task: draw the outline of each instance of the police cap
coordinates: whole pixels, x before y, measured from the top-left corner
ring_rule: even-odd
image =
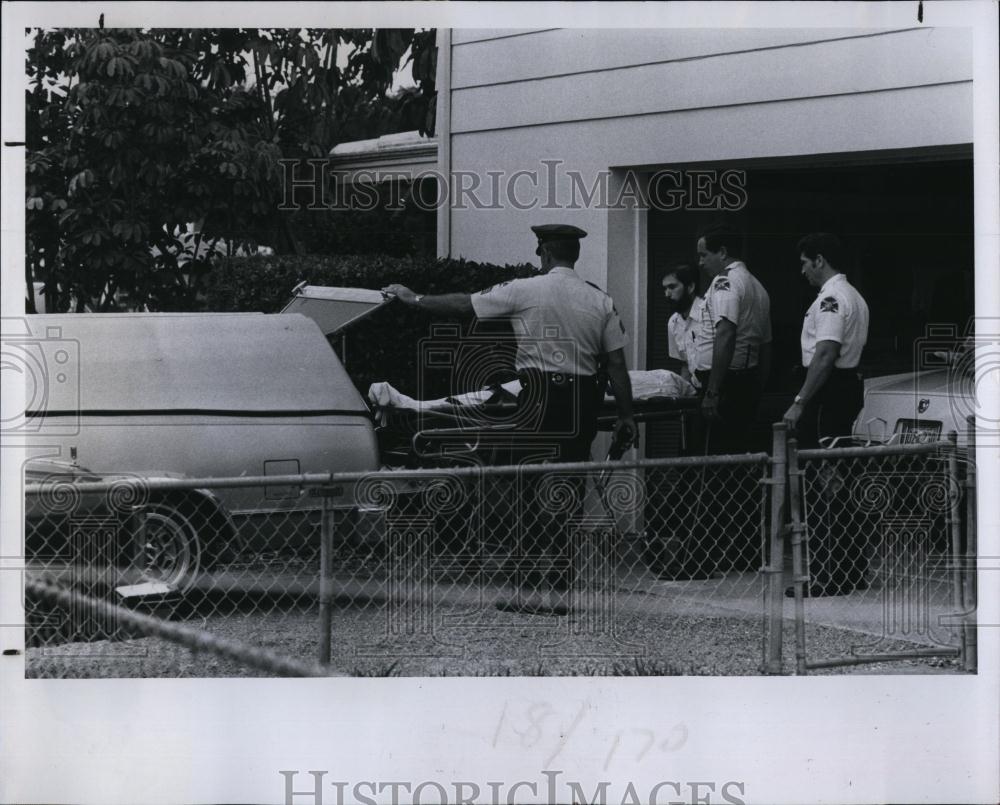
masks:
[[[586,231],[572,225],[558,224],[533,225],[531,228],[538,240],[538,246],[536,249],[536,254],[541,254],[541,245],[548,242],[567,240],[578,240],[587,236]]]

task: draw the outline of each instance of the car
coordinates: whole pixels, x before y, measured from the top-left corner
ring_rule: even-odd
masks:
[[[205,489],[156,491],[156,481],[183,479],[178,474],[97,474],[70,461],[54,459],[31,459],[25,466],[25,562],[29,571],[51,577],[68,573],[71,582],[80,580],[79,573],[84,571],[91,587],[115,587],[122,596],[133,590],[161,593],[183,593],[195,584],[200,573],[224,559],[233,548],[235,529],[231,515],[212,491]],[[110,483],[106,492],[81,490],[81,484]]]
[[[864,389],[864,405],[853,426],[853,438],[862,444],[926,443],[946,439],[953,431],[957,436],[958,444],[964,446],[968,439],[967,417],[976,412],[975,386],[973,374],[974,362],[968,359],[968,352],[965,358],[958,358],[948,366],[920,372],[900,374],[866,379]]]
[[[332,472],[369,472],[379,468],[378,447],[370,411],[316,321],[294,310],[286,313],[124,313],[32,315],[25,318],[28,332],[10,348],[23,358],[28,400],[22,428],[29,448],[50,451],[62,460],[75,458],[98,475],[122,473],[162,477],[215,478],[288,476]],[[322,503],[293,485],[218,487],[217,495],[248,536],[258,536],[278,526],[287,526],[290,534],[274,536],[276,544],[299,534],[291,522],[311,508],[317,523]],[[315,303],[327,312],[339,302]]]

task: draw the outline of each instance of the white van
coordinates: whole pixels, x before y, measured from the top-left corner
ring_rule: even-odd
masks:
[[[162,314],[158,313],[37,315],[27,317],[31,335],[22,343],[36,377],[30,378],[25,428],[33,451],[76,462],[95,473],[183,474],[193,478],[283,475],[319,472],[370,471],[380,466],[371,413],[316,322],[298,313]],[[304,508],[298,487],[279,486],[262,489],[219,489],[217,495],[235,518]]]

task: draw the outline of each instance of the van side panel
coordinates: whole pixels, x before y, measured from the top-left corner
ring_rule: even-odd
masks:
[[[44,378],[28,407],[51,414],[59,411],[142,413],[200,411],[247,414],[337,411],[367,412],[365,403],[317,325],[305,316],[294,314],[67,314],[28,316],[32,337],[24,340],[24,348]]]
[[[74,454],[78,464],[98,473],[165,472],[200,478],[324,472],[370,471],[379,467],[378,449],[369,410],[318,326],[300,314],[73,314],[28,316],[30,333],[21,346],[38,375],[25,406],[35,426],[33,446],[50,448],[66,461]],[[306,505],[296,492],[278,489],[220,490],[219,497],[231,511],[282,511]]]
[[[76,434],[37,442],[58,445],[61,458],[69,459],[71,448],[75,447],[78,463],[97,473],[178,472],[193,478],[232,477],[277,474],[307,473],[371,471],[378,468],[376,439],[370,422],[360,418],[327,417],[267,418],[150,416],[146,417],[83,417]],[[217,496],[233,514],[264,509],[283,510],[303,506],[294,490],[275,488],[267,496],[262,488],[250,489],[215,489]]]

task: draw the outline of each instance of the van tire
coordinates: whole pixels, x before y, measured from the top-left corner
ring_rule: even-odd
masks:
[[[199,534],[198,519],[184,502],[158,500],[151,502],[143,508],[145,519],[145,540],[140,549],[140,561],[143,574],[149,581],[160,581],[170,585],[180,592],[184,592],[194,584],[203,566],[204,551]]]

